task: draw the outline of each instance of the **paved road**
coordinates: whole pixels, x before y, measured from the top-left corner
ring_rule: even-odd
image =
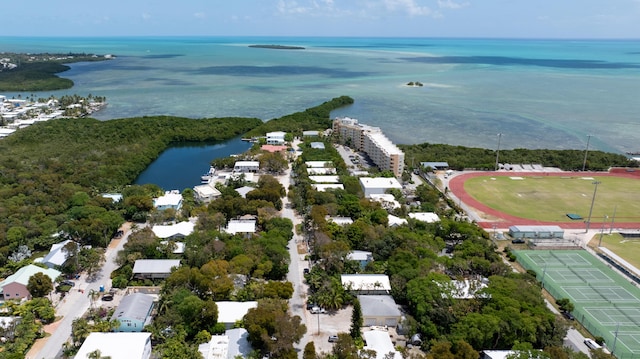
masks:
[[[109,246],[105,254],[105,262],[100,271],[93,280],[87,281],[86,274],[76,281],[76,285],[73,289],[56,308],[56,315],[64,318],[56,324],[57,327],[53,333],[47,338],[45,343],[36,347],[37,352],[28,354],[27,359],[41,359],[62,358],[62,345],[70,338],[73,320],[80,317],[89,309],[90,301],[88,294],[91,290],[99,291],[101,284],[106,288],[111,288],[111,281],[110,276],[111,272],[117,268],[115,261],[118,252],[122,249],[128,238],[130,231],[126,231],[125,233],[115,246]]]

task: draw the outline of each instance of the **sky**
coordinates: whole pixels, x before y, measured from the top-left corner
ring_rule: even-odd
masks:
[[[558,38],[640,38],[640,0],[181,0],[108,0],[98,1],[76,0],[53,1],[49,0],[31,0],[11,9],[5,6],[2,16],[0,36],[282,36],[429,37]]]

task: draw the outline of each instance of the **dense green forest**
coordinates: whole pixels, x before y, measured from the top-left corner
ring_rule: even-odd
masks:
[[[63,63],[95,61],[103,61],[108,59],[103,56],[97,56],[90,54],[74,54],[72,53],[63,55],[59,54],[25,54],[3,53],[3,57],[8,58],[14,63],[19,64],[16,68],[0,71],[0,91],[9,91],[13,92],[28,91],[46,91],[66,89],[72,88],[74,84],[72,80],[61,78],[55,74],[66,71],[71,68]]]
[[[104,191],[121,190],[130,183],[172,143],[189,141],[202,142],[222,141],[242,134],[263,122],[259,119],[231,118],[198,120],[173,117],[145,117],[106,121],[91,119],[62,119],[40,123],[18,131],[0,142],[0,265],[4,265],[8,255],[21,243],[32,249],[46,249],[51,243],[53,234],[64,224],[74,221],[87,231],[75,228],[79,235],[103,232],[105,236],[111,235],[114,223],[123,216],[106,201],[100,199],[99,194]],[[97,238],[84,238],[93,243]]]
[[[330,112],[340,107],[352,104],[354,100],[346,95],[333,99],[315,107],[309,108],[302,112],[298,112],[275,119],[270,120],[248,132],[245,136],[264,136],[267,132],[280,131],[291,133],[296,136],[302,135],[302,131],[307,130],[319,130],[323,131],[332,127],[332,121],[330,117]]]
[[[442,144],[423,143],[412,145],[398,145],[405,153],[405,160],[409,165],[413,164],[417,167],[420,162],[431,161],[447,161],[451,169],[460,170],[472,168],[494,170],[496,160],[496,151],[491,149],[475,148]],[[560,150],[538,149],[514,149],[512,150],[500,150],[499,157],[500,163],[521,164],[539,164],[550,167],[556,167],[569,171],[583,169],[585,150]],[[599,151],[588,151],[586,170],[599,171],[618,166],[624,167],[628,166],[637,167],[638,163],[630,160],[624,155]]]

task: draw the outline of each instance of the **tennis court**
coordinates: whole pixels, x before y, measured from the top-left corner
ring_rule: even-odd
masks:
[[[640,289],[585,250],[523,250],[514,252],[524,268],[534,271],[544,287],[555,299],[568,298],[575,305],[574,316],[595,336],[603,337],[609,348],[618,358],[640,358]]]

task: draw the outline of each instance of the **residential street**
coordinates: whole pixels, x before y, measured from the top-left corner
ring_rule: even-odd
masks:
[[[82,316],[88,309],[90,305],[90,299],[88,295],[91,290],[99,291],[101,284],[107,290],[111,288],[111,281],[110,276],[111,272],[117,268],[115,261],[117,254],[123,247],[126,242],[131,231],[126,230],[122,238],[111,242],[105,254],[105,262],[100,271],[93,281],[87,281],[86,275],[75,281],[76,285],[56,307],[56,313],[57,317],[64,317],[60,320],[47,326],[45,330],[51,335],[37,341],[27,355],[26,359],[42,359],[61,358],[63,344],[70,338],[73,320]]]

